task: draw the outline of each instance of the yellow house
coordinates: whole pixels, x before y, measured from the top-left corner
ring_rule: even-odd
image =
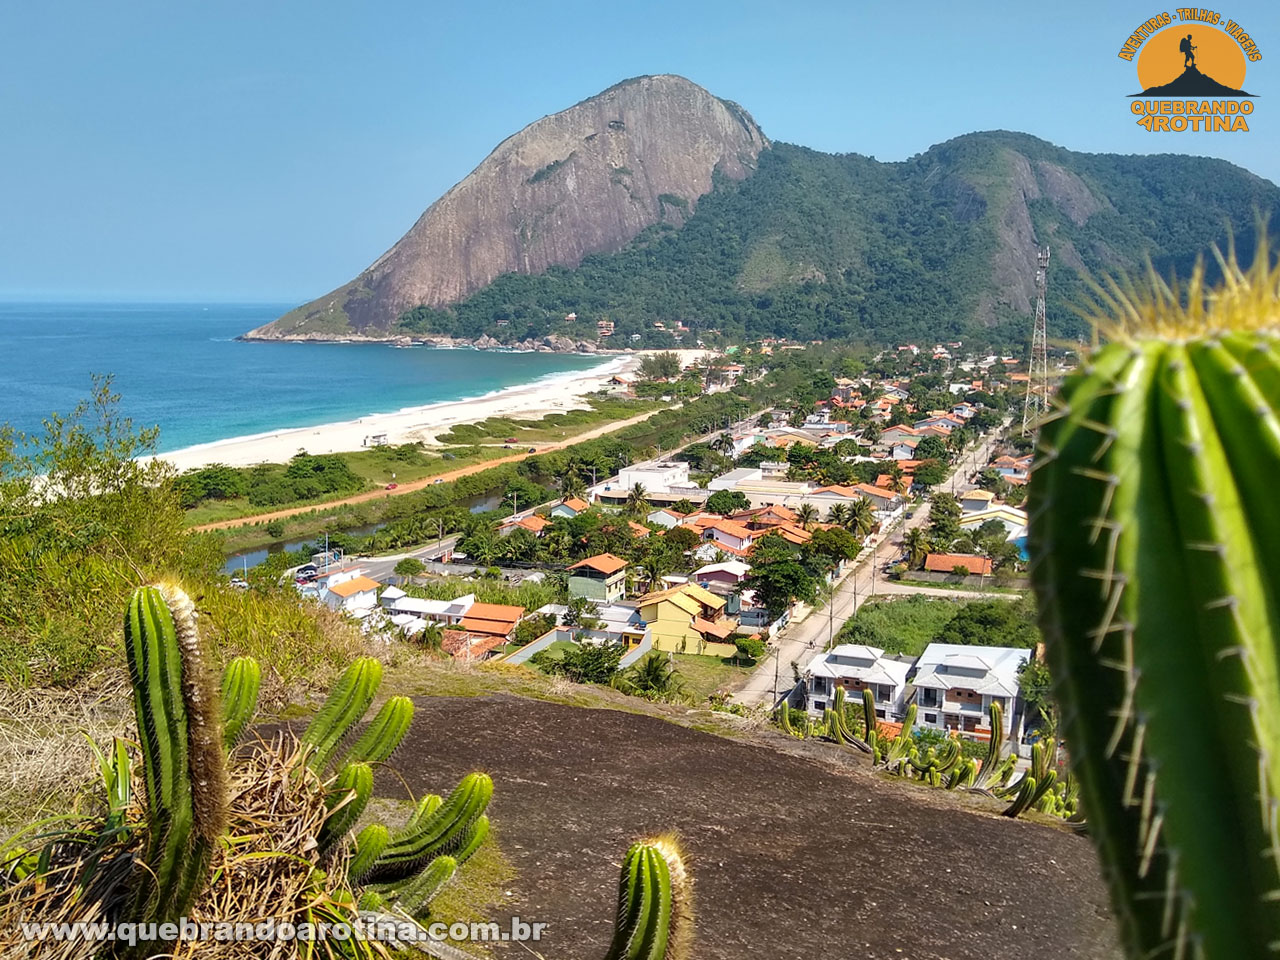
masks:
[[[651,634],[654,649],[668,652],[711,655],[724,657],[736,655],[736,647],[731,640],[736,625],[720,618],[726,601],[692,582],[640,597],[637,606]]]

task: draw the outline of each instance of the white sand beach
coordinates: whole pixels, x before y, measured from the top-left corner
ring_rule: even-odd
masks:
[[[485,396],[431,404],[389,413],[369,415],[356,420],[278,431],[216,441],[156,455],[183,471],[217,463],[232,466],[246,466],[267,462],[284,462],[302,450],[315,455],[359,450],[368,446],[370,437],[385,435],[385,443],[434,442],[435,435],[457,424],[470,423],[501,415],[535,420],[549,413],[586,408],[585,395],[600,390],[612,376],[633,377],[643,354],[639,352],[601,357],[601,365],[582,371],[560,374],[537,382],[511,387]],[[678,350],[685,367],[709,353],[702,350]]]

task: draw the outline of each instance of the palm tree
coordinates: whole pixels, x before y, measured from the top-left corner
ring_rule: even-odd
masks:
[[[808,530],[812,524],[816,521],[818,514],[817,508],[813,504],[805,502],[799,507],[796,512],[797,519],[803,529]]]
[[[586,485],[583,479],[576,470],[571,470],[564,477],[561,484],[561,494],[564,499],[584,498],[586,494]]]
[[[720,453],[727,455],[732,453],[734,442],[732,436],[726,432],[718,435],[711,443],[712,449]]]
[[[615,686],[627,693],[657,700],[671,700],[679,698],[684,692],[684,685],[669,656],[655,651],[618,676]]]
[[[894,463],[889,472],[890,480],[890,489],[897,493],[902,493],[905,489],[904,472],[901,466],[896,463]]]
[[[875,523],[874,513],[869,500],[861,497],[852,502],[849,507],[845,522],[848,529],[860,537],[867,537]]]
[[[661,587],[662,577],[669,571],[669,561],[665,554],[651,551],[642,561],[640,565],[643,573],[643,578],[649,591],[655,591]]]
[[[637,482],[628,492],[625,506],[628,511],[637,514],[639,514],[647,511],[649,506],[647,499],[647,491],[642,483]]]
[[[923,565],[926,556],[931,550],[931,546],[925,532],[919,528],[912,528],[903,536],[903,545],[907,554],[908,566],[913,569],[917,569]]]
[[[423,630],[419,635],[419,640],[427,649],[437,651],[441,649],[443,638],[443,628],[441,624],[435,621],[428,621]]]
[[[828,514],[828,521],[842,527],[846,525],[848,516],[848,506],[838,503],[830,507]]]

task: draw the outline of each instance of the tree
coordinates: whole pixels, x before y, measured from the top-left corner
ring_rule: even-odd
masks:
[[[555,614],[541,614],[529,617],[518,622],[513,632],[512,639],[512,644],[518,646],[524,646],[540,638],[557,625]]]
[[[633,515],[637,515],[648,512],[649,504],[647,500],[647,491],[642,483],[636,482],[628,492],[625,505],[625,509]]]
[[[926,488],[935,486],[945,481],[947,477],[947,466],[942,460],[932,459],[923,462],[917,466],[913,474],[914,482]]]
[[[560,491],[563,499],[585,498],[587,491],[587,486],[581,475],[575,470],[570,470],[563,478]]]
[[[836,503],[829,508],[827,520],[831,523],[838,525],[842,527],[846,526],[848,517],[848,507],[841,503]]]
[[[890,467],[889,474],[889,489],[896,493],[902,493],[906,491],[905,473],[900,464],[896,462]]]
[[[692,528],[685,526],[679,526],[669,530],[661,537],[661,541],[667,549],[669,554],[673,556],[680,555],[694,550],[700,545],[701,541],[698,535]]]
[[[874,511],[869,500],[860,497],[849,504],[846,520],[846,524],[851,531],[860,538],[864,538],[869,534],[875,523]]]
[[[1039,639],[1039,632],[1036,626],[1031,605],[1027,600],[978,600],[964,604],[938,634],[934,641],[942,643],[1020,648],[1032,648]]]
[[[625,649],[620,643],[583,643],[574,649],[565,651],[557,658],[548,651],[541,651],[530,657],[530,662],[546,672],[563,676],[574,682],[608,684],[616,672]]]
[[[655,591],[661,588],[662,578],[670,569],[668,557],[664,553],[657,550],[651,550],[643,559],[641,563],[641,569],[643,573],[643,578],[648,591]]]
[[[285,526],[282,521],[277,520],[267,523],[265,530],[268,535],[274,539],[283,539],[285,532]]]
[[[697,508],[693,502],[686,498],[682,498],[674,503],[670,508],[674,512],[684,515],[688,515],[696,512]]]
[[[768,534],[755,543],[750,556],[752,572],[742,581],[741,590],[752,590],[758,599],[774,618],[784,613],[794,601],[813,602],[816,594],[816,578],[799,560],[793,547],[776,534]]]
[[[1054,713],[1051,695],[1052,681],[1048,667],[1043,661],[1030,658],[1019,667],[1017,675],[1019,691],[1027,706],[1029,715],[1038,715],[1047,719]]]
[[[425,569],[423,562],[419,559],[414,557],[405,557],[395,564],[393,571],[396,575],[403,578],[411,578],[422,574]]]
[[[921,460],[936,460],[945,459],[947,455],[947,444],[942,438],[930,435],[920,439],[914,451],[915,458]]]
[[[800,505],[796,512],[797,519],[803,529],[808,530],[812,524],[816,521],[818,514],[817,508],[813,504],[805,502]]]
[[[766,653],[766,644],[757,636],[734,636],[734,643],[739,655],[744,658],[752,660],[759,660]]]
[[[931,550],[931,546],[925,533],[919,527],[913,527],[906,532],[903,537],[903,547],[906,552],[908,565],[911,569],[920,569],[923,565],[928,554]]]
[[[842,528],[834,527],[827,529],[814,530],[810,540],[802,549],[806,555],[820,559],[821,566],[826,569],[834,568],[838,563],[854,559],[860,550],[860,543],[854,535]]]
[[[653,651],[633,666],[614,675],[613,685],[627,694],[641,696],[647,699],[670,701],[684,696],[684,684],[669,654]]]
[[[710,512],[726,516],[749,509],[750,504],[748,498],[744,493],[736,490],[720,490],[711,494],[706,501],[705,507]]]
[[[437,621],[428,621],[417,637],[418,641],[429,650],[437,651],[441,649],[443,641],[443,626]]]
[[[642,356],[639,372],[641,377],[648,380],[673,380],[679,376],[681,368],[679,356],[671,351]]]
[[[929,536],[936,550],[947,550],[960,535],[959,519],[963,514],[959,503],[953,495],[945,493],[937,493],[932,496],[929,518]]]
[[[597,614],[597,605],[589,599],[584,597],[574,597],[569,600],[566,611],[561,618],[562,625],[590,630],[598,628],[600,624]]]

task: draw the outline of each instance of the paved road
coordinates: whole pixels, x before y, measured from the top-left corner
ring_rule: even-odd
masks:
[[[900,555],[902,535],[908,530],[926,524],[930,506],[927,500],[916,508],[914,515],[888,531],[883,538],[869,538],[867,547],[837,584],[830,603],[784,629],[774,641],[774,655],[763,660],[733,699],[748,706],[772,705],[793,686],[791,663],[796,662],[801,669],[809,659],[824,649],[828,641],[870,596],[886,593],[911,593],[965,595],[960,591],[914,588],[885,580],[883,566]],[[953,467],[952,478],[937,488],[963,493],[975,486],[968,479],[990,460],[991,453],[998,441],[999,430],[985,438]],[[1008,598],[1013,595],[992,593],[983,596]]]

